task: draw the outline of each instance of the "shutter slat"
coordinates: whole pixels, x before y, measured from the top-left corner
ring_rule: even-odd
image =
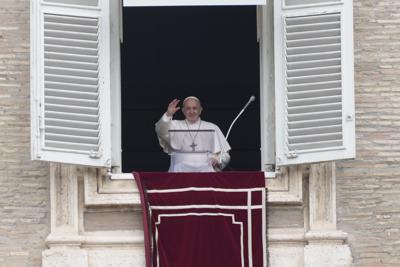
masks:
[[[307,152],[308,151],[314,149],[319,149],[326,148],[333,149],[338,148],[342,148],[343,144],[343,141],[341,140],[335,140],[329,141],[331,140],[327,141],[323,141],[306,143],[298,144],[293,144],[289,145],[289,150],[292,151],[297,151],[295,152],[300,153],[303,151]]]
[[[331,73],[327,74],[319,74],[306,76],[292,77],[288,77],[287,80],[288,85],[291,85],[309,83],[307,84],[314,83],[327,82],[336,81],[340,81],[341,79],[341,73]]]
[[[91,115],[98,115],[98,109],[96,106],[95,108],[91,107],[79,106],[65,105],[48,103],[45,106],[45,111],[52,111],[70,113],[76,114]]]
[[[312,54],[328,52],[336,52],[340,51],[340,49],[341,45],[336,43],[332,44],[322,45],[316,45],[300,47],[291,48],[287,48],[286,52],[288,56],[292,55],[307,54]]]
[[[309,127],[303,128],[291,129],[289,125],[289,128],[288,133],[290,137],[300,136],[316,134],[320,134],[336,132],[340,132],[342,128],[342,125],[340,124],[334,124],[332,125],[323,126],[319,125],[318,127]]]
[[[43,0],[43,2],[54,3],[58,4],[60,3],[64,5],[71,5],[75,6],[78,5],[85,6],[89,6],[93,7],[98,5],[99,0]]]
[[[61,127],[65,127],[81,129],[85,130],[86,129],[94,130],[98,131],[99,127],[99,123],[98,122],[94,122],[84,121],[85,122],[80,121],[63,119],[54,119],[50,118],[45,120],[45,123],[46,127],[51,126]]]
[[[295,144],[308,143],[325,141],[334,140],[340,140],[342,139],[341,126],[339,132],[334,132],[318,134],[311,134],[293,137],[289,136],[289,140],[290,144]]]
[[[293,41],[288,40],[287,43],[287,47],[291,48],[296,47],[303,47],[319,45],[323,45],[335,43],[340,43],[340,36],[330,36],[328,37],[321,37],[313,38],[301,39],[291,40]]]
[[[69,39],[86,40],[93,41],[97,41],[98,37],[97,34],[93,34],[74,32],[67,31],[51,30],[45,30],[44,33],[44,37],[64,38]]]
[[[51,126],[47,126],[45,127],[45,131],[46,133],[57,134],[64,134],[73,136],[74,135],[78,136],[97,137],[99,136],[99,130],[84,129],[80,128],[62,127]]]
[[[45,84],[45,88],[48,89],[52,89],[57,90],[57,89],[69,91],[69,90],[74,91],[82,92],[85,93],[85,92],[90,93],[96,93],[98,96],[98,89],[97,85],[91,85],[75,84],[71,84],[59,82],[46,81]]]
[[[49,52],[45,52],[44,57],[45,55],[45,59],[64,60],[70,61],[74,61],[86,63],[98,63],[98,56],[83,55],[71,54],[65,53]]]
[[[58,45],[49,44],[45,46],[45,52],[49,52],[65,54],[81,55],[88,56],[97,56],[97,50],[96,48],[76,47],[72,46],[68,46]]]
[[[303,83],[297,84],[287,85],[287,88],[288,92],[310,91],[311,90],[319,90],[328,89],[341,88],[341,81],[324,81],[322,82],[315,82]]]
[[[44,18],[44,22],[67,23],[67,24],[76,25],[87,25],[94,26],[98,25],[98,19],[96,18],[81,17],[73,16],[66,16],[51,14],[45,14]]]
[[[49,45],[60,45],[72,47],[88,48],[97,49],[98,45],[98,42],[96,41],[80,40],[79,39],[63,38],[45,37],[44,40],[44,44]]]
[[[341,88],[335,88],[331,89],[313,90],[289,92],[288,93],[288,101],[295,100],[301,100],[311,98],[326,97],[330,97],[341,96],[342,90],[341,92]]]
[[[291,55],[287,55],[287,62],[298,62],[305,61],[317,60],[334,59],[339,59],[341,54],[340,51],[328,51],[326,52],[316,52],[318,53],[313,52],[296,54]]]
[[[47,133],[45,135],[46,140],[51,141],[71,142],[72,143],[81,143],[86,144],[97,145],[98,143],[98,138],[96,137],[74,136],[76,135],[59,134]]]
[[[289,106],[292,107],[305,106],[317,104],[334,103],[341,103],[341,95],[332,96],[322,95],[324,96],[317,97],[313,97],[297,99],[292,100],[288,99]]]
[[[59,22],[53,22],[45,21],[45,26],[46,30],[52,30],[66,32],[85,33],[97,35],[97,31],[98,29],[97,25],[91,25],[75,24]]]
[[[288,70],[287,73],[288,77],[305,76],[311,76],[317,74],[324,74],[341,73],[341,66],[339,65],[335,65],[337,66],[318,67],[310,68],[304,68],[293,70]]]
[[[98,65],[97,63],[83,62],[70,61],[62,60],[50,59],[46,59],[45,66],[46,67],[51,67],[62,68],[80,70],[86,70],[97,71],[98,69]]]
[[[61,97],[55,96],[57,97],[51,96],[46,96],[45,99],[47,103],[52,104],[66,105],[77,106],[82,106],[93,107],[97,109],[99,103],[97,100],[93,100],[80,98],[71,98]]]
[[[82,77],[76,77],[63,75],[45,74],[45,81],[54,82],[67,83],[71,84],[86,85],[98,85],[98,78]]]
[[[313,32],[322,30],[333,29],[340,29],[340,22],[320,22],[322,23],[316,22],[312,22],[314,23],[303,24],[299,24],[287,25],[286,30],[287,34],[290,35],[290,33],[294,33],[309,32],[313,31]]]
[[[98,115],[78,114],[65,112],[49,111],[45,111],[45,118],[59,119],[66,120],[78,121],[85,122],[97,122],[100,120],[99,119]]]
[[[85,70],[79,69],[70,68],[50,67],[45,67],[45,72],[48,74],[52,74],[64,76],[68,76],[83,77],[95,78],[97,81],[98,75],[98,71]]]
[[[299,115],[304,115],[310,113],[320,112],[327,111],[340,111],[342,107],[341,106],[341,102],[336,102],[338,103],[318,104],[311,104],[303,106],[288,107],[288,112],[289,116],[293,114]]]
[[[341,111],[336,110],[330,111],[315,112],[311,112],[306,114],[288,114],[288,121],[290,122],[307,120],[311,120],[315,119],[315,120],[319,119],[328,118],[337,118],[342,117]]]
[[[98,100],[98,94],[96,93],[90,93],[77,91],[73,91],[54,89],[45,89],[45,97],[49,96],[58,97],[62,97],[74,99],[78,99],[94,100]]]
[[[292,62],[288,62],[287,64],[287,68],[288,70],[292,70],[306,68],[314,68],[332,66],[336,66],[341,65],[341,59],[339,58],[335,58],[331,59],[325,59],[302,61]]]
[[[99,145],[86,144],[80,143],[53,141],[49,140],[48,142],[46,139],[45,143],[45,147],[54,149],[56,148],[68,150],[73,151],[80,151],[85,152],[98,151],[99,149]]]
[[[308,120],[307,119],[288,122],[288,128],[291,129],[298,129],[316,127],[322,127],[327,126],[338,125],[342,123],[342,118],[338,116],[331,118],[315,118],[315,117]]]
[[[321,22],[340,22],[340,14],[336,13],[332,13],[334,14],[317,15],[305,16],[294,17],[290,17],[286,18],[286,23],[288,26],[293,25],[302,25],[315,23],[316,20]]]
[[[311,39],[321,37],[321,38],[328,37],[336,36],[340,36],[340,29],[328,29],[330,30],[311,31],[298,32],[294,33],[290,33],[290,36],[287,36],[287,40],[292,40]]]

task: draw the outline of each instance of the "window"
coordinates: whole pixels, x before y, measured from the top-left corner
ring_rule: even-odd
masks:
[[[252,94],[256,99],[237,122],[230,134],[228,140],[232,147],[231,154],[231,161],[225,170],[259,170],[261,165],[260,148],[260,122],[259,99],[260,90],[259,49],[257,38],[257,6],[205,6],[169,7],[123,7],[123,42],[121,49],[122,137],[122,158],[123,172],[138,171],[166,171],[169,166],[169,156],[160,148],[154,129],[154,125],[164,112],[169,102],[175,97],[182,99],[189,95],[195,95],[201,99],[204,109],[201,119],[216,123],[225,134],[233,120]],[[177,112],[174,119],[183,119],[182,112]]]
[[[293,1],[275,0],[273,4],[269,1],[266,6],[259,7],[260,62],[261,136],[262,160],[264,166],[273,164],[282,165],[306,163],[355,157],[354,102],[352,31],[352,1],[326,1],[321,0]],[[119,58],[119,1],[100,0],[96,1],[58,0],[40,2],[32,0],[31,29],[31,70],[32,155],[33,159],[106,167],[121,166],[121,114],[115,106],[121,105]]]

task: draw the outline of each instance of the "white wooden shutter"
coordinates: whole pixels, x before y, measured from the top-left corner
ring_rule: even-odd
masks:
[[[276,165],[285,165],[325,161],[349,158],[355,157],[354,85],[353,62],[353,34],[352,1],[348,0],[306,0],[302,1],[292,0],[274,0],[274,24],[276,112]]]
[[[110,166],[111,162],[110,127],[110,53],[109,49],[110,37],[109,13],[108,0],[45,0],[41,1],[31,0],[31,79],[32,159],[95,166]]]

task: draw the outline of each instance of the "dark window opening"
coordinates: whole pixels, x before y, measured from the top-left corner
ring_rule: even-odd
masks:
[[[256,100],[239,119],[232,130],[228,140],[231,146],[231,162],[226,170],[260,170],[261,165],[260,136],[260,104],[259,100],[260,88],[259,49],[257,41],[256,6],[215,6],[213,7],[132,7],[123,8],[124,42],[121,46],[122,84],[122,158],[123,172],[140,171],[168,171],[169,156],[164,153],[159,145],[154,129],[154,124],[164,113],[169,102],[175,97],[181,99],[190,95],[195,95],[201,99],[203,107],[202,119],[217,124],[225,135],[233,119],[252,95],[256,96]],[[183,119],[183,115],[179,112],[175,119]]]

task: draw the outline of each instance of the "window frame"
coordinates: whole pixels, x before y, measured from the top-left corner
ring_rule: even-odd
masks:
[[[274,59],[273,33],[273,6],[272,1],[267,1],[266,5],[256,5],[256,14],[257,20],[256,24],[259,44],[260,84],[260,135],[261,153],[260,151],[261,162],[260,171],[273,171],[275,167],[275,126],[274,95],[274,67],[273,63]],[[112,50],[111,65],[119,67],[114,69],[111,77],[119,77],[118,85],[112,85],[112,90],[117,99],[113,100],[112,111],[113,121],[118,122],[119,126],[112,130],[115,137],[113,141],[121,151],[122,147],[121,134],[121,81],[120,56],[117,59],[115,56],[120,55],[120,47],[118,45],[118,52]],[[123,41],[122,30],[124,26],[122,22],[122,12],[117,12],[115,8],[111,12],[111,25],[119,24],[120,31],[118,35],[116,30],[111,30],[111,38],[112,36],[111,46],[116,50],[115,42]],[[119,161],[113,161],[118,164],[112,166],[112,173],[119,174],[122,169],[122,152],[117,155]]]
[[[257,26],[259,34],[260,74],[260,107],[261,149],[261,171],[275,171],[275,102],[274,53],[274,34],[273,5],[272,1],[267,1],[266,6],[257,6],[258,13],[257,22],[258,20]]]

